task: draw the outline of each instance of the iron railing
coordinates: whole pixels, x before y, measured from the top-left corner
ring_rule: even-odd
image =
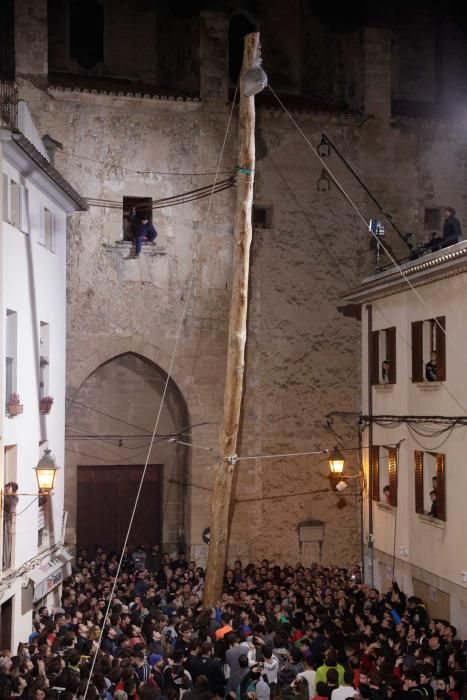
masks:
[[[0,126],[16,129],[18,126],[18,91],[12,82],[0,81]]]

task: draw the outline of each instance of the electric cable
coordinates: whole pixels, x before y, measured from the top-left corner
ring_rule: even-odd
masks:
[[[70,404],[75,404],[92,412],[106,417],[110,419],[145,432],[148,433],[149,438],[151,434],[151,431],[138,425],[113,415],[72,398],[68,396],[66,398],[66,402]],[[211,424],[209,421],[202,421],[197,423],[182,427],[178,432],[164,434],[160,434],[157,436],[168,437],[182,435],[185,431]],[[139,437],[144,437],[144,434]]]
[[[21,515],[39,499],[39,496],[36,496],[24,509],[18,512],[15,511],[11,514],[17,517]],[[3,506],[2,505],[2,509],[4,513],[8,513],[7,512]]]
[[[156,436],[157,430],[170,380],[182,332],[189,301],[193,290],[197,265],[201,249],[200,244],[194,257],[191,276],[177,332],[165,383],[155,421],[150,444],[141,476],[127,531],[124,540],[107,607],[102,621],[102,625],[96,649],[91,664],[90,672],[87,681],[84,694],[84,700],[86,700],[98,655],[102,642],[106,622],[108,618],[125,551],[133,523],[148,466],[152,448]],[[218,161],[216,173],[218,173],[225,148],[235,105],[238,83],[237,84],[229,115],[226,129]],[[205,226],[210,214],[217,174],[213,186],[213,192],[210,198],[205,218]]]
[[[237,461],[241,461],[261,459],[273,459],[293,457],[313,455],[322,454],[328,454],[329,450],[325,449],[323,450],[316,450],[303,452],[276,454],[255,455],[249,456],[239,456],[234,459]]]
[[[232,177],[204,187],[163,198],[154,200],[152,204],[152,209],[158,209],[191,202],[208,197],[212,197],[216,193],[221,192],[234,186],[236,181],[233,175]],[[117,209],[123,209],[123,201],[111,200],[101,198],[85,197],[86,201],[90,206]]]

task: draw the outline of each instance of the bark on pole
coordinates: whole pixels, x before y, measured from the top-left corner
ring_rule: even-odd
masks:
[[[259,33],[250,33],[245,37],[243,61],[240,79],[240,94],[237,197],[234,230],[235,240],[231,303],[230,308],[228,348],[223,420],[220,433],[220,460],[215,464],[211,508],[210,542],[203,602],[208,607],[214,607],[221,596],[223,579],[228,550],[233,477],[236,464],[236,455],[243,389],[246,338],[247,333],[248,291],[250,248],[252,237],[252,212],[255,158],[255,96],[246,97],[243,92],[244,75],[252,66],[254,61],[259,55]]]

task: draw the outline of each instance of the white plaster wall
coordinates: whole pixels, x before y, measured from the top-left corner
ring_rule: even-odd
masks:
[[[53,508],[53,536],[56,542],[60,537],[63,507],[64,461],[65,382],[66,301],[65,288],[66,215],[43,193],[21,176],[5,159],[2,167],[4,172],[28,189],[28,227],[29,233],[25,233],[2,221],[1,245],[3,249],[2,286],[2,323],[4,329],[6,320],[6,308],[17,312],[17,392],[24,407],[23,414],[13,418],[3,416],[3,445],[17,445],[17,479],[20,493],[38,493],[34,469],[41,454],[39,443],[46,440],[62,470],[58,472],[54,494],[49,498]],[[17,510],[13,568],[17,568],[37,554],[38,503],[34,496],[20,495]],[[49,394],[55,398],[50,415],[41,416],[39,410],[39,321],[50,323],[49,359]],[[22,603],[20,585],[16,584],[5,592],[3,602],[14,593],[13,647],[20,641],[26,640],[31,628],[31,613]],[[50,253],[41,243],[42,210],[44,206],[54,213],[55,251]],[[6,372],[4,359],[1,364],[1,372]],[[4,343],[1,356],[6,356]],[[1,477],[3,487],[3,467]]]
[[[374,522],[375,548],[391,556],[396,552],[396,568],[417,567],[431,575],[431,585],[450,592],[455,603],[453,613],[461,608],[461,600],[467,601],[467,585],[462,583],[461,571],[467,569],[464,541],[467,518],[464,495],[467,491],[467,472],[465,465],[467,434],[466,428],[455,429],[443,444],[444,437],[413,437],[404,424],[391,430],[375,425],[373,431],[373,443],[378,445],[393,444],[401,440],[398,474],[398,507],[391,511],[374,505]],[[465,416],[467,403],[467,357],[464,350],[467,343],[467,327],[465,323],[465,301],[467,290],[467,274],[463,273],[426,284],[417,288],[421,298],[409,289],[372,302],[373,312],[373,331],[397,326],[397,383],[387,392],[373,388],[373,415]],[[411,380],[411,322],[437,316],[446,316],[446,356],[447,378],[436,390],[423,390]],[[446,521],[441,528],[419,517],[415,510],[414,450],[441,452],[446,455]],[[363,311],[363,408],[367,411],[367,345],[368,317],[364,306]],[[400,553],[400,548],[408,548],[408,557]],[[385,485],[380,481],[380,490]],[[367,520],[368,503],[365,510]]]

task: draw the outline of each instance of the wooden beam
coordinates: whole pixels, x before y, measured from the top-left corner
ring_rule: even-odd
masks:
[[[243,389],[247,327],[249,269],[252,235],[252,212],[255,158],[255,107],[254,96],[246,97],[243,90],[244,76],[259,56],[259,33],[251,33],[245,37],[242,69],[240,79],[240,94],[237,197],[234,232],[235,241],[231,302],[230,310],[228,348],[223,420],[220,433],[220,458],[214,469],[214,480],[211,505],[211,533],[206,577],[203,600],[206,606],[214,607],[220,599],[226,560],[228,551],[233,478],[236,464],[236,455]]]

